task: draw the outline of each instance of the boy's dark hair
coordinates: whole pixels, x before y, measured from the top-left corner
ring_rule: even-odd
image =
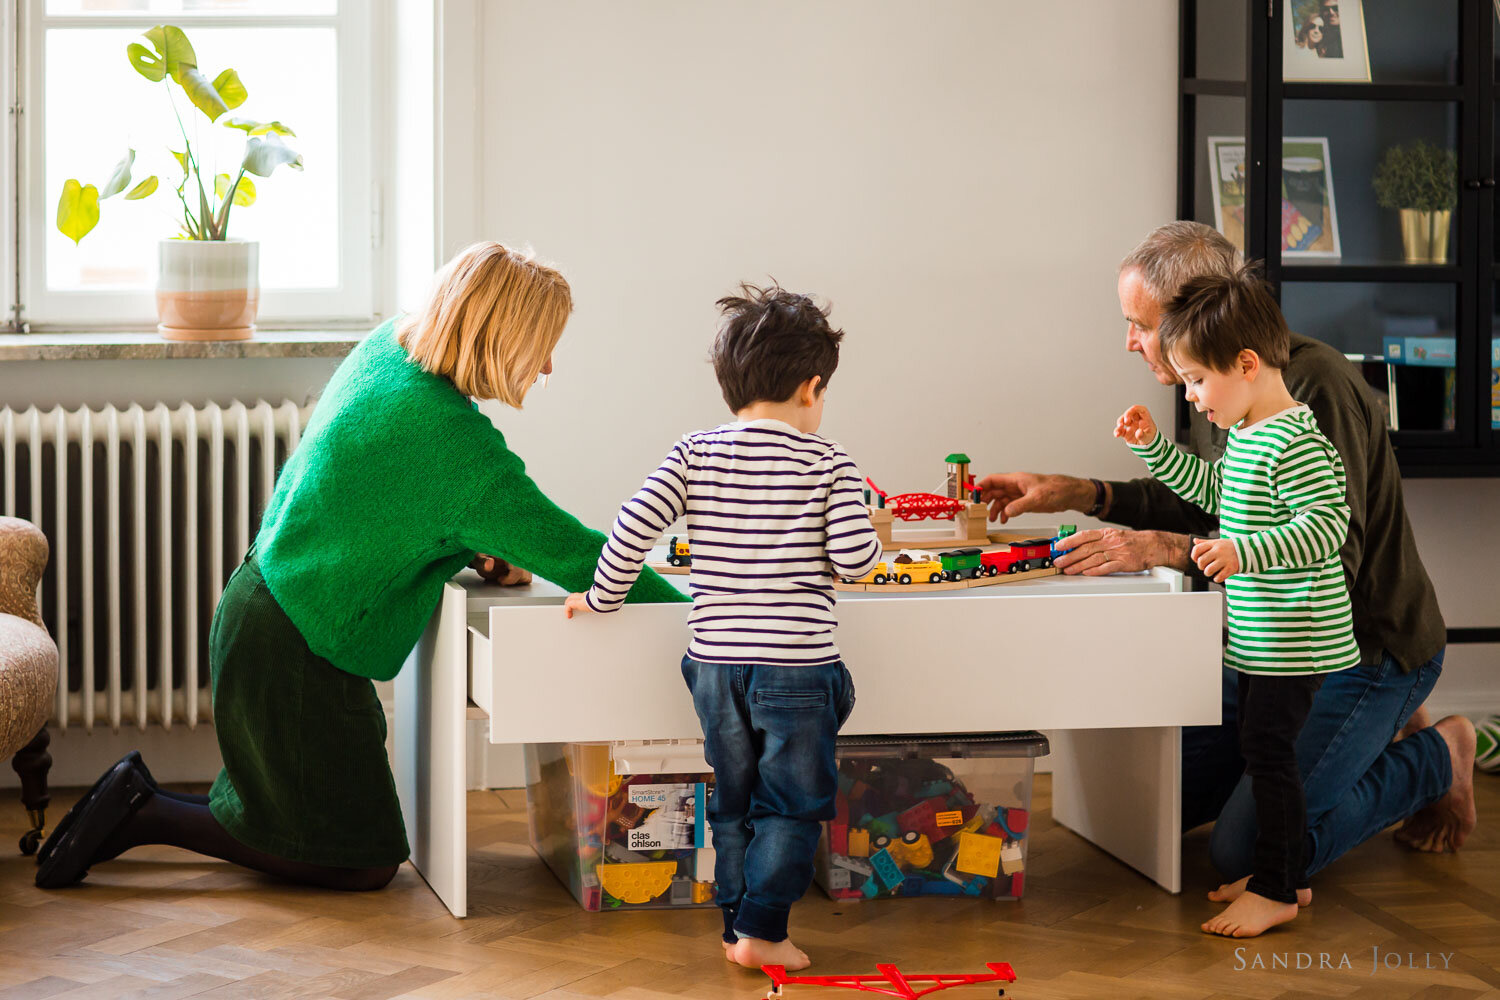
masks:
[[[1187,280],[1162,313],[1158,329],[1161,355],[1170,365],[1174,356],[1195,360],[1221,373],[1234,370],[1241,350],[1253,350],[1267,367],[1281,370],[1289,363],[1290,331],[1269,287],[1249,264],[1227,275],[1203,275]]]
[[[816,305],[811,297],[786,291],[774,282],[767,288],[741,283],[741,295],[721,298],[716,303],[725,318],[712,348],[711,358],[725,401],[734,413],[759,400],[781,402],[791,397],[799,385],[814,376],[822,376],[818,391],[825,390],[838,364],[838,348],[844,333],[829,326],[827,310]]]

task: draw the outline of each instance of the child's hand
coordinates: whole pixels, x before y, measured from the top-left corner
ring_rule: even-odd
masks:
[[[566,619],[571,619],[575,613],[589,613],[593,611],[587,603],[583,593],[572,593],[567,598],[564,606]]]
[[[1201,539],[1195,543],[1190,556],[1205,576],[1217,583],[1223,583],[1225,579],[1240,572],[1241,566],[1233,541],[1229,539]]]
[[[1157,437],[1158,430],[1147,408],[1139,404],[1129,408],[1118,420],[1114,433],[1114,437],[1123,438],[1129,444],[1140,446],[1149,444]]]

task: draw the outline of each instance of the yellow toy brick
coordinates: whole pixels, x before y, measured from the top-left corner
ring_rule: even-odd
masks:
[[[677,868],[676,862],[644,862],[646,863],[600,864],[597,869],[600,882],[605,891],[626,903],[643,904],[659,896],[669,888]]]
[[[960,844],[955,866],[957,870],[966,874],[977,875],[993,878],[999,873],[1003,844],[1001,839],[983,834],[964,832],[959,834]]]
[[[848,835],[848,856],[865,858],[870,856],[870,836],[868,830],[862,829],[850,829]]]

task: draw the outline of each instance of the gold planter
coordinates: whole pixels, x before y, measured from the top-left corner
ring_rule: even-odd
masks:
[[[1400,209],[1400,217],[1405,260],[1409,263],[1421,263],[1444,264],[1447,260],[1451,210],[1425,211],[1410,209]]]

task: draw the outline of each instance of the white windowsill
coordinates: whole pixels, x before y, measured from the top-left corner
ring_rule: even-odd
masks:
[[[0,334],[0,361],[141,360],[245,358],[339,358],[348,354],[367,334],[369,330],[325,331],[259,330],[252,340],[219,342],[184,342],[164,340],[154,331],[110,332],[42,332],[22,334]]]

